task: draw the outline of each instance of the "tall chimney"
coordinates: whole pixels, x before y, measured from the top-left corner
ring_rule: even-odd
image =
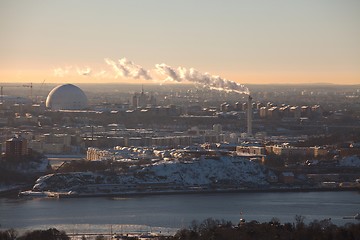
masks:
[[[249,94],[248,98],[247,109],[247,134],[248,136],[252,136],[252,98]]]

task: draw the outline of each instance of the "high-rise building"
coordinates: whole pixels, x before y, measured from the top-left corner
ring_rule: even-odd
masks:
[[[138,97],[137,93],[135,93],[132,98],[132,105],[135,110],[137,108],[139,104],[138,101]]]
[[[28,149],[27,140],[24,138],[20,136],[16,136],[11,138],[6,141],[6,148],[5,155],[8,160],[19,160],[21,159],[28,154]]]
[[[247,111],[247,134],[248,136],[252,136],[252,113],[253,115],[252,110],[252,98],[249,94],[248,98]]]
[[[146,107],[147,103],[147,99],[148,99],[147,95],[145,94],[143,88],[142,91],[139,96],[138,101],[138,103],[139,107],[143,108]]]
[[[146,107],[148,101],[148,97],[145,93],[142,85],[142,89],[141,93],[134,93],[132,100],[133,105],[132,103],[134,109],[138,108],[138,107],[142,108]]]

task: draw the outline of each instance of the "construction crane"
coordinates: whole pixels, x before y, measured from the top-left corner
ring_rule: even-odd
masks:
[[[3,90],[5,86],[7,88],[12,87],[23,87],[30,88],[30,98],[32,101],[32,97],[33,85],[31,82],[30,84],[16,85],[12,85],[0,86],[1,104],[2,103],[4,102],[3,96],[4,96]]]
[[[38,91],[38,94],[42,94],[42,92],[46,79],[44,79],[41,84]],[[39,97],[37,94],[36,101],[39,101]]]

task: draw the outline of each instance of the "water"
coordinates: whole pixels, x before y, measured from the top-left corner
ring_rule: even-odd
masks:
[[[207,218],[224,219],[237,223],[240,218],[262,222],[269,221],[274,217],[278,218],[281,222],[294,222],[295,215],[301,215],[305,217],[305,221],[309,222],[316,219],[320,220],[331,217],[332,222],[338,225],[342,225],[348,222],[358,222],[355,220],[343,219],[344,216],[353,216],[360,211],[360,193],[352,191],[344,192],[309,192],[243,193],[190,194],[176,195],[159,195],[123,198],[80,198],[58,199],[39,198],[31,199],[18,199],[0,198],[0,229],[14,228],[19,230],[42,229],[53,227],[70,232],[90,232],[151,231],[174,232],[179,228],[189,226],[193,220],[201,221]]]

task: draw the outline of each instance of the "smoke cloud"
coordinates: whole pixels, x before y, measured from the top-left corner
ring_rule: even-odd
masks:
[[[131,61],[125,58],[122,58],[116,62],[108,58],[104,58],[105,62],[110,66],[111,66],[114,71],[116,75],[117,78],[119,76],[124,77],[128,77],[137,79],[141,78],[147,80],[151,80],[152,78],[150,75],[149,71],[146,70],[139,65],[137,65]]]
[[[220,77],[221,76],[215,76],[208,73],[202,73],[193,68],[188,69],[183,67],[179,67],[176,69],[163,63],[161,64],[156,64],[155,66],[158,73],[166,76],[165,81],[170,81],[181,82],[188,81],[194,83],[203,85],[203,86],[222,91],[230,91],[239,93],[244,94],[249,94],[248,88],[243,85],[237,83]]]
[[[76,69],[77,73],[82,76],[90,76],[92,72],[91,68],[87,67],[83,69],[77,68]]]
[[[161,81],[184,82],[189,82],[202,85],[202,86],[221,91],[236,92],[242,94],[250,94],[248,88],[241,84],[223,78],[218,76],[200,72],[193,68],[189,68],[182,67],[174,68],[164,63],[154,65],[156,68],[149,71],[131,61],[126,58],[122,58],[116,61],[114,61],[108,58],[103,59],[107,65],[110,66],[115,74],[115,78],[121,77],[150,80],[154,79],[150,74],[156,73],[166,77]],[[94,72],[90,67],[80,68],[76,67],[77,74],[83,76],[92,76],[98,78],[114,78],[113,74],[107,71]],[[71,73],[75,74],[75,69],[71,67],[64,68],[57,68],[53,70],[56,77],[63,77]]]
[[[111,78],[111,74],[104,70],[100,70],[102,71],[98,71],[98,72],[93,74],[94,77],[99,78]]]
[[[59,77],[64,77],[70,73],[71,67],[66,67],[65,69],[60,67],[53,70],[54,73],[54,76]]]

